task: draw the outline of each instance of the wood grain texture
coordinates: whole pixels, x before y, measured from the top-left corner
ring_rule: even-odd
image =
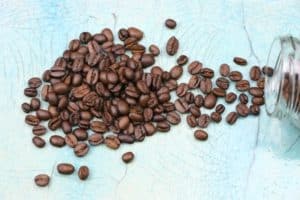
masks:
[[[268,118],[264,111],[260,118],[250,118],[239,120],[233,128],[223,123],[217,126],[212,125],[208,127],[209,138],[207,142],[197,142],[193,137],[193,130],[189,128],[185,122],[173,127],[170,133],[159,133],[141,143],[123,146],[117,151],[112,151],[102,146],[93,148],[85,158],[76,158],[70,148],[56,149],[47,144],[45,149],[36,149],[31,143],[31,129],[23,123],[24,117],[19,104],[29,100],[22,95],[28,79],[33,76],[40,76],[45,69],[50,68],[56,57],[60,56],[70,40],[78,35],[83,31],[98,32],[105,27],[110,27],[115,32],[121,27],[136,26],[144,30],[146,36],[142,43],[149,45],[153,42],[162,49],[162,54],[157,60],[158,64],[168,71],[175,63],[176,57],[169,57],[164,50],[165,43],[172,34],[180,40],[180,49],[178,54],[188,54],[191,60],[200,59],[206,66],[217,69],[221,63],[226,62],[237,68],[232,62],[232,57],[236,55],[247,57],[250,64],[265,64],[270,44],[276,36],[287,34],[300,35],[300,4],[299,0],[275,1],[263,0],[239,1],[235,0],[225,1],[213,1],[197,0],[183,1],[177,0],[131,1],[113,0],[67,1],[1,0],[0,5],[0,71],[1,95],[0,105],[1,113],[0,120],[2,128],[0,136],[0,199],[117,199],[125,200],[141,199],[145,200],[164,199],[180,200],[185,199],[299,199],[300,173],[300,144],[298,140],[298,131],[284,122]],[[80,165],[89,165],[91,174],[87,181],[81,182],[76,175],[67,177],[59,175],[54,169],[58,162],[71,162],[78,169]],[[39,173],[47,173],[51,175],[51,184],[45,188],[37,188],[33,182],[33,177]],[[130,150],[136,153],[136,157],[133,163],[125,166],[121,160],[122,153]],[[163,24],[167,17],[175,18],[179,24],[175,30],[167,30]],[[249,68],[241,68],[247,78]],[[186,81],[190,77],[186,74],[179,81]],[[234,109],[233,105],[228,107],[225,114]],[[52,134],[48,133],[46,139]]]

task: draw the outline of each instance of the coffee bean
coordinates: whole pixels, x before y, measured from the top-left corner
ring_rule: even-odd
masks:
[[[50,177],[48,175],[44,174],[38,174],[40,175],[35,176],[34,180],[36,185],[42,187],[44,187],[48,185],[50,180]]]
[[[202,95],[196,95],[194,99],[194,102],[196,106],[201,107],[202,107],[204,103],[204,99]]]
[[[104,141],[107,147],[111,148],[112,149],[118,149],[120,145],[120,140],[116,137],[118,136],[110,135],[108,136],[106,136],[105,141]]]
[[[72,164],[66,163],[61,163],[57,165],[57,171],[61,174],[68,175],[72,174],[75,170],[74,166]]]
[[[134,158],[134,154],[131,152],[127,152],[122,155],[122,159],[124,163],[130,163]]]
[[[154,125],[152,124],[154,123],[149,122],[144,124],[144,128],[146,132],[147,137],[148,136],[152,136],[156,131],[156,129]]]
[[[211,108],[215,107],[217,100],[216,96],[213,94],[212,93],[208,94],[206,97],[205,95],[204,102],[204,107],[208,109],[213,109]]]
[[[235,85],[237,90],[240,91],[245,91],[249,90],[250,86],[250,85],[249,81],[245,80],[241,80],[235,83],[237,84]]]
[[[83,141],[87,139],[88,138],[88,134],[87,131],[81,128],[76,128],[73,132],[73,133],[76,137],[78,140],[79,141]]]
[[[32,115],[26,115],[25,120],[25,121],[28,125],[35,126],[39,125],[40,121],[36,116]]]
[[[113,41],[114,37],[113,39],[113,34],[111,30],[112,29],[106,28],[104,28],[101,32],[106,38],[108,41]]]
[[[89,144],[92,146],[100,145],[100,144],[104,143],[104,137],[100,134],[95,133],[91,135],[90,135],[88,139]]]
[[[175,55],[177,52],[179,47],[179,43],[178,39],[174,36],[170,37],[167,43],[166,48],[167,53],[171,56]]]
[[[169,28],[170,29],[174,29],[175,28],[177,24],[175,20],[171,19],[167,19],[165,22],[165,26]]]
[[[122,129],[126,129],[129,125],[130,120],[129,120],[128,116],[124,116],[120,118],[119,121],[119,128]]]
[[[185,96],[184,97],[187,103],[190,104],[194,103],[194,94],[191,92],[187,92]]]
[[[216,85],[220,88],[224,90],[227,90],[229,88],[229,84],[230,84],[228,79],[223,77],[221,77],[216,80]]]
[[[42,80],[41,79],[37,77],[33,77],[34,78],[30,78],[28,81],[28,86],[31,88],[39,88],[41,86],[42,82]]]
[[[176,90],[177,86],[177,81],[172,79],[168,81],[165,83],[166,88],[167,87],[168,87],[170,91]]]
[[[207,132],[206,132],[203,130],[199,130],[201,129],[197,130],[194,132],[194,136],[197,140],[204,141],[208,139],[208,135]]]
[[[265,83],[265,79],[266,78],[262,77],[257,81],[257,87],[261,89],[264,89]]]
[[[228,103],[232,103],[237,99],[237,95],[235,93],[231,92],[227,94],[225,98],[225,101]]]
[[[212,112],[210,116],[211,120],[218,123],[218,121],[219,123],[222,119],[221,115],[217,112]]]
[[[176,59],[177,64],[181,66],[186,64],[188,61],[188,57],[185,55],[180,55],[177,59],[177,61]]]
[[[261,89],[257,87],[251,87],[249,90],[249,92],[252,96],[257,97],[263,97],[264,95],[264,91]]]
[[[196,117],[193,115],[187,115],[186,120],[189,126],[192,128],[196,127],[198,125]]]
[[[51,145],[55,146],[56,147],[61,147],[65,146],[65,141],[63,137],[58,135],[52,135],[49,140]]]
[[[235,112],[230,112],[226,117],[226,119],[227,123],[231,125],[235,123],[238,117],[238,114]]]
[[[187,84],[185,83],[180,83],[178,86],[177,90],[176,91],[177,96],[181,97],[185,96],[188,90],[189,89]]]
[[[220,88],[213,88],[212,92],[215,96],[220,97],[225,97],[226,95],[226,91],[224,89]]]
[[[129,32],[125,29],[123,28],[119,30],[118,33],[119,38],[121,41],[125,41],[129,36]]]
[[[263,74],[264,74],[269,77],[273,76],[273,70],[274,72],[273,68],[272,68],[268,66],[264,66],[262,69]]]
[[[248,102],[248,96],[246,94],[242,93],[239,95],[239,99],[240,103],[245,104],[249,103]]]
[[[65,138],[65,142],[69,147],[74,148],[78,143],[77,137],[73,134],[71,132],[70,134],[66,134]]]
[[[261,76],[261,71],[259,67],[257,66],[253,66],[250,71],[250,79],[254,81],[260,80],[259,79]]]
[[[176,79],[176,80],[180,78],[183,72],[183,70],[182,66],[178,65],[174,66],[170,71],[170,76],[172,79]]]
[[[200,80],[199,76],[195,75],[192,75],[188,83],[189,90],[190,89],[194,89],[199,87],[200,85],[201,78]]]
[[[37,147],[40,148],[44,147],[46,143],[45,142],[43,138],[42,140],[42,138],[38,136],[34,136],[32,139],[33,144]]]
[[[28,97],[33,97],[37,96],[37,92],[36,88],[28,88],[24,89],[24,95]]]
[[[133,37],[139,40],[143,38],[143,32],[139,29],[135,27],[129,27],[128,30],[129,36],[132,37]]]
[[[231,71],[229,75],[229,79],[232,81],[238,81],[242,80],[243,76],[239,71]]]
[[[91,33],[87,32],[82,32],[79,37],[81,43],[85,44],[89,42],[92,38],[92,37]]]
[[[30,105],[27,103],[22,103],[22,105],[21,106],[24,113],[28,113],[32,111],[30,110],[32,110]]]
[[[72,40],[71,40],[69,44],[69,48],[71,51],[75,51],[79,49],[80,45],[80,41],[76,39]]]
[[[58,117],[54,117],[52,118],[48,121],[48,125],[49,129],[53,131],[54,130],[59,129],[57,128],[61,127],[62,120]]]
[[[57,83],[53,85],[53,89],[55,93],[61,95],[59,94],[64,94],[68,92],[69,90],[68,84],[67,86],[65,83]]]
[[[222,114],[225,110],[225,106],[221,104],[218,104],[215,109],[216,112],[220,114]]]
[[[150,66],[154,64],[155,62],[155,60],[152,54],[143,54],[141,58],[141,62],[143,67],[145,68]]]
[[[222,64],[220,67],[219,72],[222,76],[227,77],[229,75],[230,71],[230,66],[227,64]]]
[[[250,113],[253,115],[259,115],[260,111],[260,107],[257,105],[251,105],[250,108]]]
[[[201,70],[203,66],[204,65],[200,62],[198,61],[194,61],[190,63],[188,67],[188,72],[193,75],[200,74]]]
[[[89,168],[86,166],[81,166],[78,171],[78,176],[80,180],[86,180],[88,178],[89,174]]]
[[[236,110],[239,115],[240,116],[244,117],[248,116],[248,115],[250,111],[246,104],[243,104],[241,103],[236,106]]]
[[[89,147],[86,143],[82,142],[78,143],[74,148],[74,154],[79,157],[83,157],[84,156],[88,153],[89,149]]]
[[[98,121],[92,121],[90,124],[90,126],[91,130],[97,133],[105,133],[108,129],[104,122]]]
[[[36,111],[36,115],[39,120],[49,120],[51,116],[50,115],[50,114],[48,110],[40,109]]]
[[[245,58],[239,57],[234,57],[233,61],[237,64],[242,66],[247,65],[247,60]]]
[[[157,46],[153,44],[149,46],[149,50],[152,55],[154,56],[158,56],[160,53],[160,49],[157,47],[159,46]]]
[[[206,128],[208,125],[210,121],[210,116],[206,114],[202,114],[198,119],[198,126],[201,128]]]
[[[139,80],[136,84],[138,90],[143,94],[149,94],[149,92],[150,92],[148,87],[145,81],[141,80]],[[136,93],[133,93],[131,94],[133,97],[139,94]]]
[[[163,121],[161,122],[157,122],[156,127],[157,130],[161,132],[168,132],[170,129],[170,125],[167,121]]]
[[[32,133],[37,136],[41,136],[45,134],[47,130],[43,125],[36,125],[38,126],[34,126],[32,130]]]
[[[189,110],[189,106],[187,102],[185,100],[181,99],[177,99],[175,102],[175,107],[177,111],[181,113],[185,113]]]
[[[256,105],[262,105],[266,102],[264,102],[264,98],[262,97],[253,97],[252,99],[252,103]]]
[[[200,84],[200,89],[202,93],[207,94],[211,92],[212,90],[212,83],[211,79],[205,78],[203,79],[201,79]]]
[[[166,118],[169,123],[175,125],[180,123],[181,121],[180,115],[175,111],[170,112],[168,113]]]
[[[214,77],[214,71],[212,69],[208,68],[202,68],[200,72],[200,74],[202,77],[209,78],[209,79]]]
[[[32,110],[38,110],[40,107],[40,100],[39,99],[34,97],[35,98],[32,98],[30,102],[30,106]]]

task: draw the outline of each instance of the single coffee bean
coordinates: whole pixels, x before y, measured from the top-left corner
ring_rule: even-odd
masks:
[[[200,72],[200,74],[202,77],[209,78],[210,79],[214,77],[214,71],[212,69],[208,68],[202,68]]]
[[[180,83],[177,88],[176,92],[177,96],[181,97],[185,96],[188,90],[189,89],[187,84],[185,83]]]
[[[30,104],[31,109],[36,111],[37,110],[40,108],[40,100],[39,99],[34,97],[34,98],[31,99]]]
[[[35,175],[34,181],[37,186],[44,187],[48,185],[50,180],[50,177],[48,175],[44,174],[40,174],[36,176]]]
[[[176,80],[180,78],[183,72],[183,70],[182,66],[178,65],[174,66],[170,71],[170,76],[171,78]]]
[[[181,121],[180,115],[175,111],[170,112],[168,113],[166,118],[169,123],[175,125],[180,123]]]
[[[239,99],[240,103],[245,104],[249,103],[248,102],[248,96],[246,94],[242,93],[239,95]]]
[[[59,95],[62,94],[66,94],[69,90],[68,84],[67,86],[65,83],[57,83],[53,85],[53,89],[55,93]]]
[[[235,86],[238,91],[248,91],[250,87],[250,85],[249,81],[245,80],[241,80],[235,83],[237,84]]]
[[[154,64],[155,62],[155,60],[152,54],[143,54],[141,58],[141,62],[143,67],[145,68],[150,66]]]
[[[67,134],[65,136],[65,142],[69,147],[74,148],[78,143],[77,137],[73,134],[71,133]]]
[[[266,102],[264,102],[264,98],[262,97],[253,97],[252,99],[252,103],[256,105],[262,105]]]
[[[66,163],[61,163],[57,165],[57,171],[61,174],[68,175],[72,174],[75,170],[74,166],[72,164]]]
[[[42,80],[41,79],[37,77],[34,77],[28,80],[28,86],[31,88],[37,88],[41,86],[42,82]]]
[[[92,121],[90,124],[90,129],[95,132],[98,133],[105,133],[108,129],[105,123],[101,121]]]
[[[237,98],[237,95],[235,93],[232,92],[228,93],[225,97],[225,102],[229,103],[233,103]]]
[[[213,88],[212,92],[215,96],[220,97],[225,97],[226,95],[226,91],[224,89],[220,88],[216,87],[218,88]]]
[[[262,69],[263,74],[265,74],[265,75],[270,77],[273,76],[273,70],[274,72],[273,68],[266,66],[265,65]]]
[[[131,152],[127,152],[122,155],[122,159],[124,163],[130,163],[134,158],[134,154]]]
[[[189,83],[188,81],[188,85],[189,89],[194,89],[199,87],[200,85],[201,78],[200,80],[199,76],[195,75],[192,75],[190,78]]]
[[[192,115],[196,117],[199,117],[201,114],[200,108],[195,105],[192,105],[189,110]]]
[[[59,128],[60,126],[61,128],[62,119],[61,121],[60,117],[55,117],[51,118],[48,122],[48,127],[49,129],[54,131],[55,130]]]
[[[204,99],[204,107],[208,109],[213,109],[211,108],[215,107],[217,100],[216,96],[214,94],[210,93],[211,94],[206,95]]]
[[[251,105],[250,108],[250,113],[253,115],[259,115],[260,111],[260,107],[257,105]]]
[[[167,19],[165,22],[165,26],[169,28],[170,29],[174,29],[175,28],[177,24],[175,20],[171,19]]]
[[[220,88],[224,90],[227,90],[228,89],[230,84],[228,79],[223,77],[221,77],[216,80],[216,85]]]
[[[74,40],[71,40],[69,44],[69,48],[71,51],[75,51],[79,49],[80,45],[80,41],[76,39],[72,39]]]
[[[243,76],[239,71],[231,71],[229,75],[229,79],[232,81],[238,81],[242,80]]]
[[[243,104],[241,103],[236,106],[236,110],[239,115],[240,116],[244,117],[248,116],[248,115],[250,111],[246,104]]]
[[[169,88],[170,91],[176,90],[177,86],[177,82],[178,81],[171,79],[165,83],[165,86]]]
[[[119,119],[119,123],[118,124],[120,129],[124,130],[125,129],[129,126],[130,121],[128,116],[123,116]]]
[[[250,71],[250,79],[254,81],[260,80],[259,79],[261,76],[261,71],[259,67],[257,66],[253,66]]]
[[[198,61],[194,61],[190,63],[188,67],[188,72],[193,75],[200,74],[201,70],[203,66],[204,65],[200,62]]]
[[[139,40],[143,38],[143,32],[139,29],[135,27],[129,27],[128,30],[129,36],[132,37],[133,37]]]
[[[265,79],[266,78],[262,77],[257,81],[257,87],[261,89],[264,89],[265,83]]]
[[[79,37],[81,43],[86,44],[92,39],[92,37],[91,33],[87,32],[82,32]]]
[[[22,105],[21,106],[24,113],[28,113],[32,111],[30,110],[32,110],[30,105],[27,103],[22,103]]]
[[[194,104],[198,107],[202,107],[204,103],[204,99],[202,95],[196,95],[194,99]]]
[[[73,132],[73,133],[76,137],[78,140],[79,141],[83,141],[87,139],[88,138],[88,134],[87,131],[81,128],[76,128]]]
[[[120,141],[117,136],[111,135],[110,135],[105,138],[105,142],[106,146],[112,149],[118,149],[120,145]]]
[[[193,115],[187,115],[186,120],[188,125],[192,128],[196,127],[198,125],[196,117]]]
[[[189,110],[189,106],[187,102],[185,100],[181,99],[177,99],[175,102],[175,107],[177,111],[181,113],[185,113]]]
[[[81,166],[78,171],[78,176],[80,180],[86,180],[88,178],[89,174],[89,168],[86,166]]]
[[[129,34],[127,30],[123,28],[119,30],[118,33],[119,38],[121,41],[125,41],[129,36]]]
[[[32,133],[37,136],[41,136],[45,134],[47,130],[43,125],[36,125],[38,126],[34,126],[32,130]]]
[[[239,57],[234,57],[233,61],[237,64],[242,66],[247,65],[247,60],[245,58]]]
[[[201,92],[205,94],[209,94],[212,90],[212,83],[211,79],[205,78],[203,79],[201,79],[200,84],[200,88]]]
[[[177,59],[176,61],[178,65],[182,65],[181,66],[186,64],[188,61],[188,57],[185,55],[180,55]]]
[[[24,89],[24,95],[28,97],[33,97],[37,96],[37,92],[36,88],[28,88]]]
[[[49,104],[53,106],[57,106],[58,102],[58,98],[56,94],[53,92],[49,92],[46,97],[48,101]]]
[[[84,156],[88,153],[89,149],[89,147],[86,143],[82,142],[81,142],[77,144],[74,149],[74,154],[79,157],[83,157]]]
[[[223,64],[220,66],[219,73],[223,76],[225,77],[229,76],[230,70],[230,66],[227,64]]]
[[[215,113],[216,112],[220,114],[222,114],[225,110],[225,106],[222,104],[218,104],[215,109]]]
[[[218,121],[219,123],[222,119],[221,115],[217,112],[212,112],[210,116],[211,120],[218,123]]]
[[[252,96],[257,97],[263,97],[264,95],[264,91],[261,89],[257,87],[251,87],[249,90],[249,92]]]
[[[50,115],[50,114],[48,110],[40,109],[36,111],[36,115],[39,120],[49,120],[51,116]]]
[[[179,47],[179,43],[178,39],[174,36],[172,36],[172,38],[171,36],[167,42],[166,49],[167,53],[171,56],[175,55],[177,52]]]
[[[153,44],[149,46],[149,50],[152,55],[154,56],[158,56],[160,53],[160,49],[157,47],[159,46],[157,46]]]
[[[160,121],[162,122],[157,122],[156,127],[157,130],[161,132],[168,132],[170,129],[170,124],[166,121]]]
[[[130,135],[120,134],[119,133],[118,138],[121,143],[126,143],[130,144],[134,143],[134,139],[135,140],[133,136]]]
[[[201,128],[206,128],[208,125],[210,121],[210,116],[207,114],[202,114],[198,119],[198,126]]]
[[[52,135],[49,140],[51,145],[52,145],[56,147],[61,147],[65,146],[65,142],[64,138],[58,135]]]
[[[25,123],[29,124],[27,125],[35,126],[39,125],[40,121],[36,116],[32,115],[26,115],[25,119]]]
[[[149,94],[150,91],[145,81],[141,80],[139,80],[136,84],[138,90],[143,94]]]
[[[197,130],[194,132],[194,136],[197,140],[204,141],[208,139],[208,136],[207,132],[206,132],[203,130]]]
[[[235,123],[237,121],[238,115],[236,112],[230,112],[226,117],[226,119],[227,123],[231,125]]]
[[[108,28],[104,28],[101,32],[106,38],[108,41],[113,41],[114,39],[113,34],[111,30],[111,29]]]
[[[156,131],[156,127],[152,124],[154,123],[149,122],[144,124],[144,128],[146,132],[147,137],[148,136],[152,136]]]
[[[34,136],[32,139],[33,144],[37,147],[40,148],[44,147],[46,143],[45,142],[43,138],[42,140],[42,138],[38,136]]]
[[[95,133],[93,134],[91,134],[88,139],[89,144],[93,146],[99,145],[103,143],[104,143],[104,139],[103,135]]]

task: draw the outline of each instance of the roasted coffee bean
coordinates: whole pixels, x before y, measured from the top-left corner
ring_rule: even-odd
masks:
[[[31,106],[27,103],[22,103],[22,105],[21,106],[24,113],[28,113],[32,111]]]
[[[109,41],[113,41],[114,39],[113,34],[111,30],[111,29],[108,28],[104,28],[101,32],[107,39]]]
[[[149,46],[149,52],[154,56],[158,56],[160,53],[160,49],[158,48],[159,47],[153,44]]]
[[[146,132],[147,137],[148,136],[152,136],[156,131],[156,129],[154,125],[152,124],[154,123],[149,122],[144,124],[144,128]]]
[[[246,94],[242,93],[239,95],[239,99],[240,103],[245,104],[249,103],[248,102],[248,96]]]
[[[172,79],[168,81],[165,83],[166,88],[167,87],[168,87],[170,91],[176,90],[177,86],[177,81]]]
[[[220,97],[225,97],[226,95],[226,91],[224,89],[220,88],[213,88],[212,92],[215,96]]]
[[[87,154],[89,150],[89,146],[85,143],[83,142],[81,142],[77,144],[74,148],[74,152],[76,156],[81,157],[85,156]]]
[[[192,105],[189,110],[189,111],[193,116],[198,117],[202,114],[201,113],[200,108],[195,105]]]
[[[183,72],[183,70],[182,66],[178,65],[174,66],[170,71],[170,76],[171,78],[176,80],[180,78]]]
[[[249,81],[245,80],[241,80],[235,83],[237,84],[235,86],[238,91],[245,91],[249,90],[250,86],[250,85]]]
[[[257,105],[251,105],[250,108],[250,113],[253,115],[259,115],[260,111],[260,107]]]
[[[105,141],[106,146],[112,149],[118,149],[120,145],[120,141],[117,136],[111,135],[110,135],[106,137],[104,143]]]
[[[44,174],[38,174],[40,175],[35,176],[34,180],[36,185],[42,187],[44,187],[48,185],[50,180],[50,177],[48,175]]]
[[[42,80],[46,82],[49,82],[51,78],[50,74],[50,70],[45,70],[42,76]]]
[[[177,99],[175,102],[175,107],[177,111],[181,113],[185,113],[189,110],[189,106],[187,102],[185,100],[181,99]]]
[[[212,83],[211,79],[205,78],[203,79],[201,79],[200,84],[200,89],[202,93],[207,94],[211,92],[212,90]]]
[[[92,37],[91,33],[87,32],[82,32],[79,37],[81,43],[85,44],[89,42],[92,38]]]
[[[170,125],[167,121],[163,121],[161,122],[157,122],[156,127],[157,130],[161,132],[168,132],[170,129]]]
[[[187,115],[186,120],[188,125],[192,128],[196,127],[198,125],[196,117],[193,115]]]
[[[262,69],[263,74],[265,74],[265,75],[270,77],[273,76],[273,70],[274,72],[273,68],[272,68],[268,66],[264,66]]]
[[[34,78],[30,78],[28,81],[28,86],[31,88],[39,88],[41,86],[42,82],[42,80],[41,79],[37,77],[33,77]]]
[[[42,140],[42,138],[38,136],[34,136],[32,139],[33,144],[37,147],[40,148],[44,147],[46,143],[45,142],[43,138]]]
[[[197,130],[194,132],[194,136],[197,140],[204,141],[208,139],[208,136],[207,132],[206,132],[203,130]]]
[[[57,169],[58,173],[66,175],[68,175],[72,174],[75,170],[74,166],[72,164],[68,163],[61,163],[57,165]]]
[[[230,84],[228,79],[223,77],[221,77],[216,80],[216,85],[220,88],[224,90],[227,90],[228,89]]]
[[[220,114],[222,114],[225,110],[225,106],[222,104],[218,104],[216,107],[215,111]]]
[[[79,141],[83,141],[87,139],[88,138],[88,134],[87,131],[81,128],[76,128],[73,132],[73,133],[76,137],[78,140]]]
[[[231,71],[229,75],[229,79],[232,81],[238,81],[242,80],[243,76],[239,71]]]
[[[176,61],[178,65],[182,65],[181,66],[186,64],[188,61],[188,57],[185,55],[180,55],[177,59]]]
[[[104,143],[104,139],[103,135],[95,133],[93,134],[91,134],[88,139],[89,144],[93,146],[99,145],[103,143]]]
[[[202,107],[204,103],[204,99],[202,95],[196,95],[194,99],[194,104],[199,107]]]
[[[177,52],[179,47],[179,43],[178,39],[174,36],[173,36],[169,38],[167,42],[166,49],[167,53],[171,56],[175,55]]]
[[[24,95],[28,97],[33,97],[37,96],[37,92],[36,88],[28,88],[24,89]]]
[[[90,126],[91,130],[97,133],[105,133],[108,129],[105,123],[101,121],[92,121],[90,124]]]
[[[257,87],[251,87],[249,90],[249,94],[250,94],[255,97],[263,97],[264,95],[264,91],[261,89]]]
[[[239,57],[234,57],[233,61],[237,64],[242,66],[247,65],[247,60],[245,58]]]
[[[248,115],[250,111],[246,104],[243,104],[241,103],[236,106],[236,110],[239,115],[240,116],[244,117],[248,116]]]
[[[257,81],[257,87],[261,89],[264,89],[265,85],[265,79],[266,78],[262,77]]]
[[[134,143],[135,138],[132,136],[130,135],[120,134],[119,133],[118,138],[121,143],[126,143],[130,144]]]
[[[228,103],[232,103],[237,99],[237,95],[235,93],[232,92],[228,93],[225,97],[225,101]]]
[[[69,147],[73,148],[78,144],[78,140],[76,136],[74,134],[70,133],[71,134],[66,134],[65,138],[65,142]]]
[[[34,97],[34,98],[31,99],[30,104],[31,109],[36,111],[37,110],[40,108],[40,100],[39,99]]]
[[[141,62],[143,67],[145,68],[150,66],[154,64],[155,60],[152,54],[143,54],[141,58]]]
[[[202,128],[206,128],[208,125],[210,121],[210,116],[207,114],[202,114],[198,119],[198,126]]]
[[[180,115],[175,111],[170,112],[168,113],[166,118],[169,123],[175,125],[180,123],[181,121]]]
[[[48,122],[48,125],[49,129],[53,131],[54,130],[59,129],[57,128],[61,127],[62,120],[58,117],[53,117],[55,118],[51,118]]]
[[[41,92],[41,96],[43,100],[47,100],[47,96],[50,91],[50,87],[52,91],[53,90],[52,87],[51,87],[48,85],[44,85],[42,88]]]
[[[37,136],[41,136],[45,134],[47,130],[43,125],[36,125],[38,126],[34,126],[32,130],[32,133]]]
[[[214,71],[212,69],[208,68],[202,68],[200,72],[200,74],[202,77],[209,78],[210,79],[214,77]]]
[[[121,41],[125,41],[129,36],[129,34],[127,30],[123,28],[119,30],[118,34],[119,38]]]
[[[40,121],[36,116],[32,115],[26,115],[25,120],[25,122],[29,125],[33,126],[37,126],[40,122]]]
[[[123,130],[127,128],[129,126],[130,120],[128,116],[122,116],[119,120],[118,125],[121,130]]]
[[[217,112],[212,112],[210,116],[211,120],[218,123],[218,121],[219,123],[222,119],[221,115]]]
[[[69,90],[68,84],[67,86],[65,83],[57,83],[53,85],[53,89],[56,94],[58,94],[58,95],[67,93]]]
[[[187,103],[189,104],[193,104],[194,102],[194,94],[191,92],[187,92],[185,96],[184,97]]]
[[[187,84],[185,83],[180,83],[177,88],[176,92],[177,96],[181,97],[185,96],[189,88]]]
[[[138,90],[143,94],[149,94],[149,92],[150,92],[148,87],[145,81],[141,80],[139,80],[136,84]]]
[[[78,171],[78,176],[80,180],[86,180],[88,178],[89,174],[89,168],[86,166],[81,166]]]
[[[49,120],[51,116],[50,115],[50,114],[48,110],[40,109],[36,111],[36,115],[39,120]]]
[[[204,65],[200,62],[198,61],[194,61],[190,63],[188,67],[188,72],[193,75],[200,74],[201,70],[203,66]]]
[[[199,87],[200,85],[201,78],[200,80],[199,76],[195,75],[192,75],[188,83],[189,90],[190,89],[194,89]]]
[[[63,137],[58,135],[52,135],[49,140],[51,145],[55,146],[56,147],[61,147],[65,146],[65,141]]]
[[[76,39],[72,40],[71,40],[69,44],[69,48],[71,51],[75,51],[79,49],[80,45],[80,41]]]
[[[99,78],[99,71],[96,69],[90,69],[87,74],[86,77],[86,83],[90,85],[95,85],[97,82]]]
[[[261,69],[257,66],[253,66],[250,71],[250,79],[254,81],[260,80],[259,79],[261,76]]]
[[[143,141],[146,135],[146,131],[144,127],[145,126],[139,125],[138,125],[134,127],[134,133],[135,141],[139,141],[139,142]]]
[[[215,107],[217,100],[216,96],[214,94],[210,93],[211,94],[206,95],[204,99],[204,107],[208,109],[213,109],[211,108]]]
[[[175,20],[171,19],[167,19],[165,22],[165,26],[170,29],[174,29],[175,28],[177,24]]]
[[[235,123],[237,121],[238,115],[236,112],[230,112],[226,117],[226,119],[227,123],[231,125]]]
[[[220,67],[219,72],[222,76],[226,77],[229,76],[230,72],[230,66],[227,64],[222,64]]]
[[[262,105],[266,102],[264,102],[264,98],[262,97],[253,97],[252,99],[252,103],[256,105]]]
[[[143,32],[139,29],[135,27],[129,27],[128,30],[129,36],[132,37],[133,37],[139,40],[143,38]]]
[[[61,127],[64,133],[67,134],[72,132],[72,128],[70,122],[68,121],[63,121],[61,125]]]

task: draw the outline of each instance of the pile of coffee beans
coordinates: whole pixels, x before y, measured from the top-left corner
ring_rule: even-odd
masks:
[[[142,142],[147,136],[151,136],[158,132],[168,132],[172,126],[181,123],[181,114],[188,113],[186,119],[189,126],[202,128],[194,132],[195,139],[204,140],[208,139],[208,133],[204,130],[211,122],[220,123],[225,106],[216,102],[220,98],[225,98],[226,103],[233,103],[238,97],[239,101],[235,111],[229,113],[226,117],[226,121],[230,124],[235,123],[238,118],[250,115],[258,115],[260,110],[259,106],[264,105],[264,83],[263,72],[269,73],[267,68],[262,70],[256,66],[252,67],[250,74],[251,79],[257,82],[257,86],[250,86],[250,82],[244,79],[241,72],[231,70],[229,64],[222,64],[219,71],[220,77],[213,79],[216,75],[215,71],[203,65],[200,61],[193,61],[186,67],[191,76],[188,83],[178,83],[178,79],[182,76],[185,66],[190,61],[186,55],[179,55],[176,61],[176,65],[168,71],[159,66],[153,66],[161,51],[157,45],[153,44],[147,48],[140,42],[144,35],[143,31],[135,27],[120,28],[117,35],[121,42],[116,42],[115,36],[109,28],[104,28],[100,33],[92,34],[88,32],[82,32],[77,39],[72,39],[61,57],[57,58],[52,67],[43,73],[42,78],[36,77],[29,79],[28,86],[24,91],[24,95],[31,98],[30,103],[22,103],[22,109],[26,113],[25,122],[32,127],[33,136],[32,141],[37,148],[44,148],[47,142],[43,138],[47,131],[46,126],[42,122],[47,121],[47,126],[51,131],[62,130],[65,135],[61,136],[56,134],[51,135],[49,142],[52,146],[60,148],[66,145],[73,149],[74,154],[79,157],[85,156],[89,151],[90,147],[104,144],[111,149],[117,149],[123,144],[131,144],[135,142]],[[176,55],[179,49],[179,40],[174,36],[170,36],[165,47],[167,54],[171,56]],[[57,166],[58,172],[62,174],[72,174],[75,170],[72,164],[62,163]],[[35,177],[35,183],[39,186],[45,186],[49,183],[50,177],[44,173]],[[83,165],[78,171],[78,175],[81,180],[85,180],[89,174],[89,168]],[[123,153],[122,160],[127,164],[135,158],[132,152]],[[167,19],[164,25],[170,29],[174,29],[177,24],[173,19]],[[247,60],[236,56],[233,61],[237,64],[243,66],[247,65]],[[230,84],[235,84],[236,88],[241,94],[226,91]],[[247,92],[252,95],[252,105],[247,106],[248,96],[243,92]],[[170,93],[175,92],[179,98],[172,102]],[[201,108],[213,110],[210,115],[201,112]],[[39,97],[49,105],[44,109],[41,105],[41,101]],[[198,90],[202,93],[195,96],[191,90]],[[151,66],[149,72],[144,70]]]

